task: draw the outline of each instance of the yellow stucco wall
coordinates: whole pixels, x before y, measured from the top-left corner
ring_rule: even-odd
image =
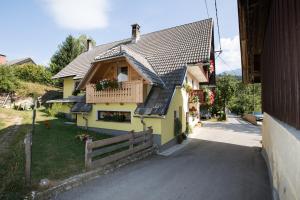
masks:
[[[68,78],[64,78],[63,81],[63,98],[67,98],[67,97],[71,96],[74,89],[75,80],[74,82],[73,77],[66,77]]]
[[[182,122],[182,132],[184,132],[186,128],[186,112],[188,112],[187,103],[187,96],[185,90],[181,88],[177,88],[175,92],[172,100],[169,107],[167,114],[163,120],[162,118],[162,134],[161,138],[162,144],[164,144],[168,142],[172,139],[174,138],[174,111],[176,111],[179,118]],[[182,106],[182,112],[178,111],[180,110],[180,106]],[[179,113],[181,113],[181,116],[179,116]]]
[[[139,117],[133,117],[134,113],[135,108],[136,109],[137,105],[133,103],[129,104],[124,104],[122,105],[118,103],[113,103],[109,104],[94,104],[93,107],[92,111],[86,116],[88,120],[88,127],[99,128],[128,131],[134,130],[135,131],[142,131],[143,129],[143,125],[142,125]],[[127,111],[131,112],[131,123],[125,122],[116,122],[98,121],[97,118],[97,111],[101,111],[99,110],[116,111]],[[145,118],[144,120],[145,122],[147,127],[152,126],[153,130],[155,134],[160,134],[161,132],[161,119],[159,118]],[[77,117],[77,125],[80,126],[85,126],[85,121],[83,118],[82,114],[78,114]]]
[[[136,104],[132,103],[124,104],[122,105],[118,103],[112,103],[110,104],[94,104],[91,112],[87,114],[88,126],[94,128],[100,128],[117,130],[128,131],[134,130],[135,131],[143,131],[143,126],[139,117],[134,117],[134,112],[137,106]],[[186,112],[188,111],[187,104],[187,96],[184,90],[178,87],[174,95],[166,116],[162,116],[161,118],[144,118],[147,127],[152,126],[154,133],[161,135],[161,143],[162,145],[168,142],[174,138],[174,113],[175,109],[179,114],[179,107],[182,106],[181,118],[182,122],[182,132],[187,128],[185,123],[186,119]],[[131,112],[131,123],[125,122],[117,122],[97,121],[97,110],[117,111],[127,111]],[[82,114],[77,114],[77,126],[85,126],[85,121],[83,118]]]

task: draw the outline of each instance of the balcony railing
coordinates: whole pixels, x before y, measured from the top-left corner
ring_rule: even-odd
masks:
[[[199,100],[200,103],[203,104],[205,103],[205,98],[204,91],[201,89],[197,90],[193,90],[192,93],[191,91],[189,97],[190,99],[194,97],[194,96],[198,96]]]
[[[99,91],[96,90],[95,85],[96,84],[88,84],[86,87],[86,102],[89,103],[143,103],[143,81],[139,80],[137,81],[122,82],[120,88],[114,89],[107,89]]]

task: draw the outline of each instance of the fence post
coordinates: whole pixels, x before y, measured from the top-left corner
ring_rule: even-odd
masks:
[[[26,134],[24,141],[25,147],[25,183],[28,187],[31,183],[31,150],[32,140],[31,133],[27,133],[29,134]]]
[[[90,138],[86,140],[85,149],[85,166],[86,170],[90,170],[92,167],[92,159],[91,155],[92,151],[92,145],[91,147],[92,142],[92,138],[91,140]]]
[[[149,128],[148,126],[149,132],[149,139],[153,145],[153,129],[151,125]]]
[[[134,145],[134,130],[133,130],[128,133],[132,135],[131,136],[129,140],[129,149],[133,149]]]

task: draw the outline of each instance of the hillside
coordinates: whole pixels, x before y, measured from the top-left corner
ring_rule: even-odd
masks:
[[[237,69],[225,71],[221,73],[217,74],[220,75],[226,75],[224,74],[235,76],[241,77],[242,76],[242,72],[240,68]]]

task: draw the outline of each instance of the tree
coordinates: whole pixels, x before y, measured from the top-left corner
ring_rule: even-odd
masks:
[[[0,92],[14,92],[19,86],[19,82],[13,71],[12,69],[11,71],[11,67],[6,66],[2,65],[1,67],[0,65]]]
[[[93,46],[97,45],[96,44],[95,40],[93,40],[93,39],[89,37],[84,34],[83,34],[78,37],[78,38],[80,45],[85,49],[83,50],[87,50],[88,49],[87,40],[90,39]]]
[[[230,102],[229,107],[231,111],[237,114],[251,113],[254,111],[261,111],[261,85],[259,84],[244,84],[241,82],[237,84],[236,90],[234,96]]]
[[[41,65],[29,64],[25,64],[21,65],[15,66],[12,68],[14,71],[16,76],[21,80],[29,82],[34,82],[50,85],[48,84],[53,84],[53,80],[51,78],[51,74],[49,70],[45,67]]]
[[[219,108],[217,109],[223,112],[221,116],[221,118],[226,119],[226,108],[228,105],[230,100],[231,100],[235,93],[236,87],[238,81],[232,76],[228,75],[223,75],[225,76],[218,77],[217,80],[216,85],[216,89],[215,94],[216,92],[215,103],[216,104],[215,106]]]
[[[52,57],[50,63],[50,70],[53,75],[57,73],[71,62],[79,55],[85,51],[86,51],[87,47],[87,37],[86,35],[82,35],[77,38],[76,38],[71,35],[69,35],[65,40],[63,43],[58,46],[58,49]],[[92,43],[95,44],[95,41],[92,40]]]

